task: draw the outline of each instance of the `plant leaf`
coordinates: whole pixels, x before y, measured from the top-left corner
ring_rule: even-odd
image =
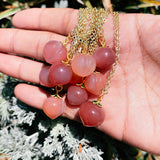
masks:
[[[14,7],[16,8],[9,9],[5,11],[1,12],[0,13],[0,20],[4,18],[6,18],[13,15],[14,14],[21,10],[21,8],[19,7]]]
[[[160,5],[160,0],[140,0],[141,2],[153,4]]]

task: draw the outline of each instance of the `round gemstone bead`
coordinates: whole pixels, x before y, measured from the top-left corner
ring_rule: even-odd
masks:
[[[70,86],[68,89],[67,94],[67,99],[69,103],[69,104],[74,105],[79,105],[88,100],[88,95],[85,89],[84,89],[79,86],[72,85],[74,86]]]
[[[56,62],[61,62],[66,60],[67,58],[67,51],[66,49],[61,42],[53,40],[54,41],[50,41],[44,46],[43,55],[44,57],[46,62],[50,64],[52,64]]]
[[[108,69],[115,61],[115,56],[116,58],[115,53],[111,48],[105,47],[104,48],[100,48],[96,49],[93,55],[96,61],[96,64],[97,68],[102,69]]]
[[[95,70],[96,66],[96,62],[93,56],[89,55],[79,54],[80,55],[76,55],[73,59],[71,63],[71,65],[73,72],[79,76],[84,77],[89,75]]]
[[[87,91],[95,95],[100,95],[101,93],[102,87],[103,89],[106,82],[106,79],[104,75],[100,73],[96,72],[98,73],[93,73],[85,78],[85,79],[84,83]]]
[[[50,83],[49,78],[49,72],[50,66],[44,66],[41,71],[39,77],[40,80],[40,84],[47,87],[52,87],[54,86]]]
[[[98,126],[104,121],[105,115],[103,108],[101,108],[98,106],[96,105],[98,104],[93,104],[92,102],[88,101],[89,102],[85,102],[80,105],[79,114],[82,122],[84,126],[91,127],[96,127]]]
[[[42,108],[44,112],[49,118],[54,119],[61,115],[64,111],[65,107],[64,101],[60,98],[55,97],[51,96],[50,97],[46,99],[44,103]]]
[[[64,85],[69,83],[72,77],[72,71],[70,67],[63,63],[55,63],[57,64],[53,64],[50,68],[49,73],[49,81],[52,85],[56,86],[54,85]]]

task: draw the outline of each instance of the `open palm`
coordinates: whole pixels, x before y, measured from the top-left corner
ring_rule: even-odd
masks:
[[[104,123],[97,128],[119,140],[122,140],[147,151],[160,154],[160,83],[160,57],[160,46],[159,42],[160,36],[160,17],[158,16],[139,14],[120,14],[120,57],[117,69],[108,94],[104,96],[102,103],[105,110],[106,115]],[[13,24],[18,29],[0,29],[0,71],[14,77],[27,81],[39,84],[39,76],[40,72],[45,65],[41,62],[34,61],[17,55],[21,55],[43,61],[44,59],[42,53],[44,45],[50,40],[56,40],[63,41],[68,33],[72,30],[76,23],[77,11],[72,9],[30,9],[18,13],[13,19]],[[48,95],[45,91],[37,87],[25,84],[19,84],[15,89],[15,95],[24,102],[34,107],[41,109],[44,101]],[[106,23],[104,26],[105,36],[109,46],[113,46],[113,31],[112,26]],[[64,115],[65,116],[71,119],[76,119],[77,110],[67,106]]]

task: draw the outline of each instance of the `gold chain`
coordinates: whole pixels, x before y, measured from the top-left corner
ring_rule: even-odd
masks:
[[[108,93],[108,89],[110,88],[111,81],[115,72],[115,70],[116,70],[119,58],[120,43],[119,28],[119,14],[118,12],[114,12],[112,13],[113,15],[114,31],[114,42],[116,54],[116,56],[114,64],[113,63],[112,68],[107,78],[107,81],[104,88],[103,87],[102,92],[99,98],[98,102],[100,102],[102,99],[104,95]]]
[[[97,46],[104,47],[105,47],[105,40],[103,32],[103,25],[110,12],[111,11],[106,11],[103,9],[99,9],[99,10],[95,8],[92,9],[88,8],[84,8],[86,9],[80,8],[79,11],[78,22],[76,26],[71,32],[66,39],[63,44],[66,46],[69,44],[70,44],[69,50],[67,55],[68,61],[72,60],[74,54],[78,54],[80,53],[84,54],[88,54],[92,55],[97,47]]]

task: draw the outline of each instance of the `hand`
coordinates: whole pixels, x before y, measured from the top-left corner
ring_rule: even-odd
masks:
[[[106,115],[104,123],[97,128],[115,138],[126,142],[142,149],[153,153],[160,154],[160,150],[159,146],[160,142],[160,65],[160,46],[159,42],[160,38],[160,17],[158,16],[141,14],[120,14],[120,40],[121,46],[119,63],[108,94],[104,96],[102,103]],[[14,77],[27,81],[39,84],[39,75],[41,70],[44,66],[44,63],[35,61],[18,56],[21,55],[43,61],[44,59],[42,53],[44,45],[50,40],[64,41],[65,37],[73,28],[76,24],[77,16],[77,11],[72,9],[31,9],[20,12],[13,17],[13,24],[17,29],[0,29],[0,71]],[[49,94],[37,87],[25,84],[19,84],[15,89],[15,95],[22,101],[34,107],[41,109],[44,101]],[[106,40],[112,47],[112,36],[111,31],[113,31],[112,26],[106,23],[104,26]],[[63,115],[71,119],[75,119],[76,117],[77,109],[73,109],[66,105],[66,109]]]

